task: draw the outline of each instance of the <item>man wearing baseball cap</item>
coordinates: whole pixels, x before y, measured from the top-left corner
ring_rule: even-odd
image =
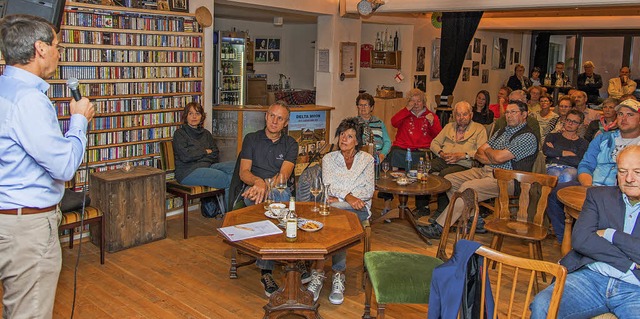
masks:
[[[548,206],[546,212],[550,220],[559,243],[562,244],[565,222],[564,205],[557,199],[557,191],[565,187],[578,185],[587,186],[614,186],[616,182],[617,167],[616,162],[617,155],[621,150],[630,145],[640,145],[640,102],[630,99],[622,102],[615,107],[619,127],[619,131],[606,132],[595,137],[589,146],[582,160],[578,166],[578,181],[572,181],[564,183],[559,183],[549,195]]]

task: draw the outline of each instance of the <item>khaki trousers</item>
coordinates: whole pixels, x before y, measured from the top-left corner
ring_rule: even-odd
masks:
[[[54,304],[58,279],[61,268],[61,249],[58,236],[58,226],[61,216],[57,208],[49,212],[29,215],[6,215],[0,214],[0,279],[3,284],[3,318],[51,318]]]

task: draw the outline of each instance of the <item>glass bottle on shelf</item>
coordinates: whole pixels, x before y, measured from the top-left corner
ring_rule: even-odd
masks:
[[[398,51],[399,45],[399,40],[398,33],[396,30],[395,35],[395,37],[393,39],[393,51]]]

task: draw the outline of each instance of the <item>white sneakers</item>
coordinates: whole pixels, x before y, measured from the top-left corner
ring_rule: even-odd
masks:
[[[318,299],[323,286],[323,280],[325,279],[324,272],[319,272],[315,269],[313,269],[311,273],[310,279],[311,279],[308,285],[307,290],[313,293],[313,299],[315,303]]]
[[[333,304],[337,305],[342,304],[344,300],[345,280],[345,276],[342,272],[338,272],[334,274],[332,282],[332,291],[329,297],[329,301]]]

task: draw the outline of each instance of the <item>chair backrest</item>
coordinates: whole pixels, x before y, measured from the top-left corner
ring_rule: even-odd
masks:
[[[311,185],[315,177],[322,174],[322,167],[320,163],[316,165],[310,166],[305,169],[298,178],[295,196],[297,201],[303,201],[305,202],[314,200],[314,198],[310,192]]]
[[[456,222],[456,228],[453,243],[450,247],[455,247],[455,244],[461,239],[465,239],[473,241],[475,234],[478,217],[478,207],[477,192],[473,189],[469,188],[462,192],[455,192],[450,200],[449,210],[447,213],[445,223],[443,227],[443,231],[437,251],[436,257],[444,261],[449,260],[452,254],[448,255],[446,252],[447,245],[448,246],[451,222],[451,217],[453,214],[454,204],[458,199],[461,200],[463,205],[462,214]],[[471,218],[471,226],[467,227]]]
[[[173,146],[173,143],[170,139],[169,141],[162,141],[160,144],[160,151],[161,159],[160,161],[161,169],[167,171],[175,171],[175,162]]]
[[[447,98],[447,106],[450,107],[453,105],[453,99],[454,99],[453,95],[449,95]],[[440,107],[440,101],[441,95],[437,94],[436,96],[435,94],[435,102],[437,107]]]
[[[567,269],[560,264],[512,256],[482,245],[475,253],[483,258],[482,269],[482,280],[480,314],[480,318],[484,318],[484,311],[486,304],[485,288],[486,284],[486,276],[489,276],[492,287],[492,291],[495,308],[494,318],[501,317],[511,317],[530,318],[529,305],[535,295],[534,287],[537,283],[537,273],[545,273],[555,277],[555,282],[547,315],[547,319],[556,318],[566,279]],[[488,265],[495,262],[498,266],[493,269]],[[506,312],[506,316],[501,314],[497,312]],[[522,306],[522,310],[515,309]]]
[[[494,169],[494,177],[498,180],[499,194],[496,204],[499,219],[512,219],[509,208],[509,200],[508,185],[510,181],[514,180],[519,182],[521,191],[518,197],[518,211],[515,217],[516,220],[522,222],[530,222],[536,225],[542,225],[545,211],[547,206],[548,196],[552,189],[557,184],[557,177],[548,175],[521,171],[498,169]],[[536,205],[535,214],[531,219],[529,216],[528,210],[530,199],[530,192],[531,188],[534,183],[539,184],[541,189],[539,199]]]

